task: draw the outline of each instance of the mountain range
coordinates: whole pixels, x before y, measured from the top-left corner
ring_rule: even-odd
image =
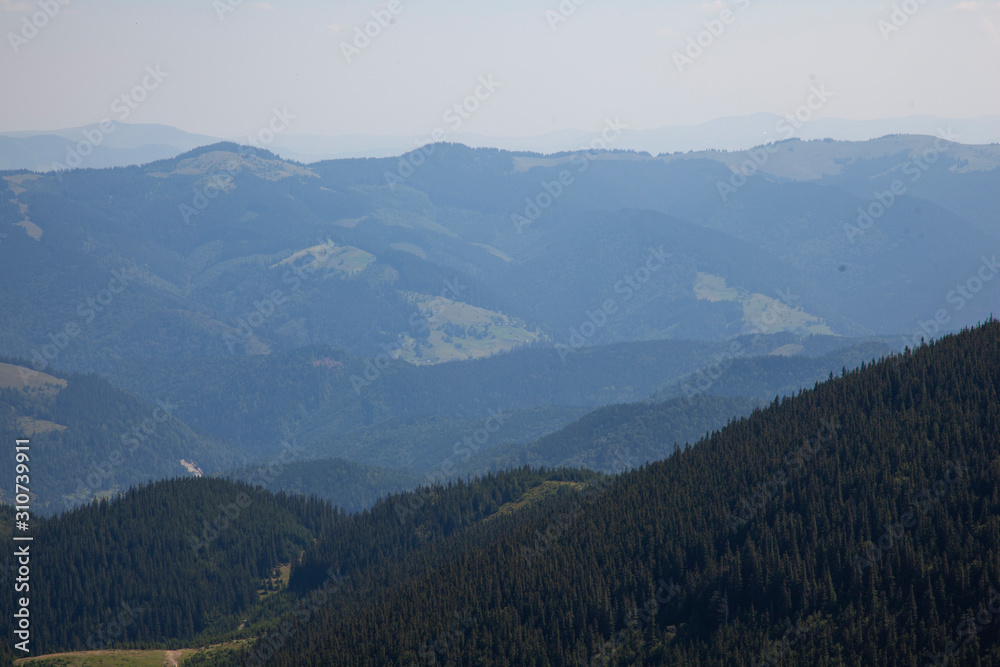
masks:
[[[519,465],[583,465],[607,472],[615,467],[605,454],[533,444],[593,411],[614,404],[713,397],[690,423],[670,431],[681,446],[773,396],[789,395],[845,369],[985,319],[994,313],[997,266],[1000,146],[966,146],[941,137],[894,136],[865,142],[787,140],[746,151],[653,156],[620,150],[540,155],[440,143],[394,158],[291,163],[266,150],[222,142],[140,166],[47,173],[12,171],[0,175],[0,270],[4,307],[0,314],[0,353],[6,355],[11,434],[31,423],[57,447],[75,447],[86,466],[103,466],[111,455],[75,405],[90,392],[120,406],[104,428],[118,437],[166,401],[176,406],[158,454],[126,461],[91,485],[80,475],[56,475],[39,510],[51,511],[171,475],[226,474],[249,481],[255,467],[297,450],[281,467],[298,472],[281,481],[356,510],[422,481],[455,479]],[[473,448],[465,441],[495,415],[503,421]],[[639,466],[665,452],[634,451],[624,458]],[[307,461],[325,461],[332,478],[311,476]],[[27,388],[53,382],[68,384],[23,396]],[[356,473],[363,485],[329,483]]]
[[[679,125],[650,129],[629,129],[613,143],[615,148],[658,154],[711,150],[743,151],[765,143],[791,138],[810,140],[828,138],[841,141],[865,141],[892,134],[936,135],[949,128],[967,144],[1000,144],[1000,116],[960,119],[949,119],[933,116],[915,116],[864,121],[834,118],[811,118],[806,122],[773,113],[759,113],[744,116],[721,118],[694,125]],[[78,127],[44,131],[0,132],[0,169],[28,169],[42,172],[66,167],[74,152],[81,157],[80,166],[95,168],[136,165],[173,157],[196,148],[227,140],[240,141],[236,136],[226,138],[191,133],[166,125],[113,122],[109,131],[99,123]],[[285,159],[306,163],[334,159],[396,156],[428,142],[431,133],[410,136],[326,135],[281,132],[264,147]],[[586,149],[600,132],[592,130],[561,130],[535,136],[513,137],[491,136],[467,132],[456,133],[449,139],[474,147],[487,147],[505,150],[550,153]]]
[[[416,660],[474,664],[498,656],[513,664],[633,663],[716,664],[722,654],[744,663],[793,648],[775,641],[786,622],[806,637],[796,660],[804,664],[914,664],[922,655],[993,657],[995,630],[983,622],[979,642],[953,645],[948,631],[1000,581],[988,553],[1000,543],[992,517],[996,399],[1000,144],[964,144],[953,126],[935,135],[894,135],[863,141],[786,139],[741,150],[660,154],[599,148],[546,154],[436,142],[397,156],[297,162],[260,147],[214,142],[137,165],[0,174],[0,438],[32,441],[32,517],[47,548],[37,566],[70,576],[43,578],[35,648],[47,652],[128,648],[159,664],[180,650],[186,665],[323,664],[356,648],[363,664],[410,664]],[[893,521],[923,488],[939,498],[905,545]],[[17,461],[0,458],[0,511],[15,516]],[[123,132],[105,146],[140,155],[142,135]],[[335,605],[309,607],[315,596],[338,599]]]

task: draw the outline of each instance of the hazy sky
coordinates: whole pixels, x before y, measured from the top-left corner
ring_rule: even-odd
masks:
[[[112,103],[146,81],[148,88],[133,98],[127,121],[171,124],[187,131],[230,137],[254,132],[270,122],[273,108],[288,109],[293,133],[410,135],[442,127],[445,111],[476,92],[480,76],[501,84],[463,120],[459,131],[508,136],[535,135],[555,129],[593,130],[615,115],[637,130],[763,111],[786,114],[808,100],[811,85],[824,85],[835,94],[816,111],[818,116],[866,119],[915,115],[966,117],[1000,114],[1000,2],[937,0],[899,2],[893,25],[894,5],[852,0],[743,0],[711,3],[661,0],[583,0],[407,0],[381,1],[233,0],[0,0],[0,90],[0,131],[54,129],[114,118]],[[367,22],[375,37],[348,60],[342,49]],[[699,34],[706,47],[679,71],[674,52],[683,53]],[[167,73],[159,85],[147,75],[147,66]],[[382,28],[371,15],[380,10],[393,21]],[[42,28],[24,28],[33,15]]]

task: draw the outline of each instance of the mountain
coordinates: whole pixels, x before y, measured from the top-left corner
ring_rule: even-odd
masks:
[[[814,118],[804,123],[791,123],[783,116],[766,112],[742,116],[721,118],[693,125],[679,125],[645,129],[630,128],[615,141],[615,148],[658,155],[674,153],[718,150],[741,151],[772,141],[794,137],[803,140],[866,141],[893,134],[934,135],[949,127],[967,144],[1000,143],[1000,116],[960,119],[923,116],[866,120]],[[99,124],[48,131],[0,132],[0,169],[49,171],[55,163],[66,165],[68,155],[84,153],[82,167],[99,168],[135,165],[173,157],[199,147],[219,142],[220,138],[186,132],[166,125],[115,122],[112,132],[103,132]],[[404,154],[428,142],[428,136],[322,135],[285,132],[275,135],[268,148],[285,159],[307,164],[332,159],[364,158],[386,158]],[[561,130],[534,136],[492,136],[466,132],[455,133],[452,139],[468,146],[518,152],[553,153],[586,149],[597,135],[589,130]]]
[[[388,498],[366,513],[330,520],[320,504],[283,524],[319,532],[292,565],[288,583],[250,607],[240,602],[210,625],[169,624],[188,645],[232,643],[215,654],[191,657],[191,665],[208,665],[399,664],[435,659],[463,665],[496,659],[511,664],[705,664],[787,661],[791,664],[909,664],[951,661],[990,663],[1000,657],[1000,645],[990,610],[1000,601],[996,512],[997,435],[1000,424],[1000,321],[994,321],[869,365],[762,408],[668,458],[613,477],[591,473],[518,470]],[[184,549],[184,528],[205,516],[205,509],[238,491],[221,481],[200,479],[154,485],[38,525],[48,535],[102,535],[122,519],[138,537],[153,523],[164,526],[161,550]],[[99,576],[78,579],[87,590],[43,597],[46,608],[36,625],[51,650],[69,646],[81,636],[51,614],[104,585]],[[209,566],[209,562],[164,559],[156,578],[129,579],[129,593],[148,596],[164,580]],[[620,425],[640,447],[662,440],[649,420],[653,408],[638,408]],[[52,569],[93,547],[74,539],[48,539],[45,559]],[[214,598],[218,582],[185,588],[170,609]],[[150,635],[152,616],[136,615],[127,632],[131,642]],[[230,583],[266,581],[272,560],[259,571],[233,570]],[[260,507],[275,513],[292,501],[258,490]],[[242,531],[221,531],[213,558],[230,558],[228,538]],[[193,521],[189,494],[207,494]],[[251,534],[245,552],[257,554]]]
[[[564,356],[556,349],[534,346],[479,360],[416,366],[400,361],[358,358],[331,347],[314,346],[266,355],[188,360],[135,359],[117,366],[108,376],[119,385],[151,401],[163,396],[176,396],[177,415],[200,431],[239,444],[244,451],[267,456],[279,451],[280,441],[297,439],[298,445],[314,450],[321,458],[343,458],[370,465],[387,465],[430,469],[453,453],[453,444],[483,427],[483,423],[494,414],[502,415],[482,449],[506,443],[526,443],[564,426],[591,409],[617,403],[636,402],[700,372],[714,373],[713,364],[777,353],[765,366],[796,366],[780,354],[798,354],[808,357],[852,346],[853,340],[835,337],[762,334],[722,343],[663,340],[588,347]],[[873,344],[853,352],[800,362],[801,372],[785,375],[776,392],[769,383],[752,389],[753,395],[766,397],[808,386],[845,366],[853,367],[888,350]]]
[[[475,417],[448,416],[448,411],[443,404],[439,413],[391,418],[373,425],[340,435],[319,439],[312,444],[310,451],[316,457],[342,457],[369,465],[391,466],[422,473],[420,481],[452,478],[456,473],[448,465],[457,456],[466,459],[478,451],[490,451],[500,447],[520,447],[569,424],[589,413],[592,408],[557,405],[545,405],[517,410],[500,410],[496,407],[487,409],[484,415]]]
[[[529,458],[526,447],[599,407],[686,395],[684,384],[719,384],[709,394],[770,401],[887,351],[879,347],[820,362],[807,358],[870,341],[890,344],[895,351],[990,316],[995,303],[999,148],[924,136],[894,136],[865,142],[785,141],[747,152],[661,155],[606,151],[544,155],[436,144],[398,158],[291,163],[266,150],[221,142],[141,166],[42,174],[19,171],[0,174],[0,353],[53,378],[94,372],[151,406],[169,398],[196,445],[177,447],[100,490],[182,473],[180,459],[212,473],[267,463],[293,445],[309,452],[302,460],[334,460],[436,476],[449,461],[468,474],[528,460],[562,465],[581,452]],[[484,468],[466,468],[464,439],[479,430],[493,411],[505,415],[505,424],[473,453]],[[104,440],[73,440],[90,465],[106,459]],[[359,508],[391,487],[336,498],[346,506]],[[53,495],[70,494],[75,475],[63,475]],[[605,470],[606,462],[585,453],[579,461]],[[857,210],[879,212],[859,228]],[[735,362],[720,385],[717,365]],[[51,407],[31,405],[39,416]]]
[[[341,459],[326,459],[299,461],[293,459],[294,452],[290,452],[286,461],[278,458],[264,464],[248,466],[228,471],[223,475],[229,479],[236,480],[277,493],[314,497],[326,500],[339,509],[352,513],[364,511],[385,497],[414,489],[420,485],[422,478],[416,473],[387,468],[380,468],[363,465]]]
[[[572,492],[546,506],[513,507],[495,521],[431,541],[431,553],[417,569],[398,564],[400,581],[363,602],[348,595],[321,611],[322,617],[290,636],[267,664],[299,665],[315,656],[370,656],[371,664],[408,664],[430,645],[454,662],[473,662],[488,655],[510,662],[594,661],[604,654],[621,663],[716,664],[725,656],[740,664],[782,656],[797,664],[817,664],[830,657],[841,663],[910,664],[930,658],[992,661],[1000,654],[996,632],[984,610],[999,600],[997,559],[982,556],[1000,548],[992,509],[996,494],[1000,321],[849,373],[737,422],[691,448],[574,499]],[[343,539],[329,535],[304,560],[301,572],[319,571],[328,564],[353,562]],[[364,649],[356,643],[364,616],[386,618],[385,631]],[[443,493],[424,502],[445,514],[455,499]],[[466,627],[450,625],[455,613],[471,620]],[[419,530],[421,517],[415,516],[408,530]]]
[[[68,454],[42,459],[35,510],[48,515],[97,499],[111,497],[138,483],[190,474],[222,474],[267,488],[320,496],[349,511],[363,511],[383,496],[433,482],[529,464],[550,467],[569,466],[608,471],[658,458],[669,450],[634,451],[626,442],[618,464],[605,453],[578,451],[576,439],[563,437],[606,422],[607,413],[599,412],[571,425],[594,408],[625,400],[640,400],[695,371],[708,372],[729,349],[727,345],[662,341],[590,348],[562,362],[555,350],[525,350],[476,362],[419,367],[397,362],[361,392],[352,389],[351,374],[363,374],[367,362],[321,348],[228,361],[124,365],[113,375],[142,393],[134,396],[93,375],[39,373],[26,362],[0,364],[0,409],[6,412],[2,428],[11,440],[28,435],[37,446]],[[877,346],[814,357],[748,357],[764,378],[759,386],[749,379],[734,388],[764,398],[775,395],[766,379],[777,373],[783,390],[793,392],[844,367],[852,368],[886,348]],[[659,427],[682,445],[750,410],[754,400],[704,398],[704,410],[679,402],[675,411]],[[791,351],[816,354],[845,343],[829,337],[811,337],[796,346],[792,335],[770,335],[746,343],[746,354]],[[12,498],[13,488],[0,485],[4,498]],[[731,383],[721,382],[713,391],[722,392]],[[566,427],[562,435],[542,437]]]
[[[616,396],[639,397],[677,372],[672,364],[684,361],[685,345],[672,342],[640,343],[589,349],[578,361],[588,360],[588,372],[543,361],[553,353],[518,352],[469,366],[451,365],[437,369],[415,369],[407,380],[390,375],[387,385],[405,387],[420,396],[436,397],[437,402],[422,405],[374,388],[371,400],[397,416],[330,437],[310,429],[297,430],[298,446],[288,445],[261,465],[227,474],[274,490],[288,490],[324,498],[349,511],[366,509],[383,496],[419,486],[528,466],[539,468],[580,468],[612,473],[670,456],[675,446],[685,447],[777,396],[790,396],[831,376],[887,354],[891,348],[881,341],[840,348],[844,341],[819,335],[800,340],[787,334],[768,336],[747,346],[747,356],[734,357],[718,346],[709,346],[691,361],[706,365],[695,374],[668,385],[641,404],[607,405]],[[627,392],[595,395],[567,394],[559,388],[601,387]],[[643,367],[651,385],[633,376],[631,385],[622,388],[621,369]],[[339,422],[339,415],[322,406],[308,422],[328,425]],[[274,399],[261,398],[261,403],[280,405],[282,398],[296,398],[289,385],[279,385]],[[246,446],[252,430],[267,431],[267,419],[251,423],[246,435],[236,438]],[[528,384],[539,393],[525,396],[516,378],[535,378]],[[248,395],[245,385],[214,391],[223,394]],[[650,442],[644,434],[654,430],[661,439],[654,447],[637,444]],[[334,399],[339,411],[350,407],[349,396]],[[422,376],[448,370],[438,381]],[[517,404],[528,406],[505,411],[498,406]],[[470,404],[486,405],[487,410],[469,411]],[[210,404],[208,394],[193,405]],[[276,377],[281,371],[262,373],[262,377]]]
[[[406,458],[395,445],[366,444],[371,453],[352,452],[354,445],[330,439],[365,429],[382,432],[407,430],[411,438],[422,427],[412,420],[436,417],[463,422],[448,425],[446,429],[476,430],[491,413],[519,413],[550,405],[572,409],[565,416],[525,413],[508,417],[497,438],[512,437],[524,443],[554,418],[556,429],[580,414],[578,409],[643,398],[667,384],[701,368],[726,349],[725,344],[661,341],[588,349],[563,361],[555,350],[538,347],[475,361],[426,366],[379,360],[383,368],[375,368],[373,360],[357,358],[325,345],[266,355],[185,361],[138,360],[120,366],[112,375],[116,382],[144,397],[177,396],[177,414],[200,431],[239,443],[247,451],[266,454],[276,452],[282,439],[298,438],[300,445],[319,445],[327,456],[353,458],[365,463],[390,462],[394,465],[434,465],[436,453],[419,451],[415,458]],[[765,353],[770,342],[762,339],[758,344]],[[638,364],[645,369],[640,373],[628,372]],[[385,447],[397,450],[384,460]]]
[[[24,279],[24,289],[4,293],[0,351],[30,360],[40,372],[50,364],[77,371],[100,371],[131,359],[253,356],[323,343],[368,358],[384,353],[419,365],[480,358],[536,342],[557,346],[567,355],[589,345],[656,339],[724,340],[738,333],[905,334],[911,342],[988,317],[993,302],[976,291],[992,286],[976,276],[994,276],[996,178],[1000,147],[960,145],[924,137],[899,137],[856,144],[793,141],[776,144],[760,173],[723,199],[718,186],[731,184],[735,154],[651,156],[619,152],[540,156],[441,144],[397,159],[341,160],[302,166],[265,151],[221,143],[140,167],[71,171],[59,175],[10,173],[3,176],[0,203],[4,285]],[[855,233],[859,209],[879,211],[873,192],[896,202],[879,219]],[[884,179],[914,169],[922,176],[899,196]],[[913,162],[937,144],[942,150],[923,172]]]
[[[793,343],[779,348],[767,356],[743,357],[728,357],[655,393],[650,397],[651,401],[664,401],[683,398],[688,399],[706,393],[721,397],[747,397],[761,401],[792,395],[804,388],[809,388],[836,373],[857,368],[866,362],[889,355],[893,349],[883,341],[873,341],[835,350],[821,356],[812,356],[794,353],[799,346]]]
[[[769,142],[792,138],[806,141],[830,139],[839,142],[862,142],[890,135],[935,135],[945,128],[952,128],[964,144],[985,144],[1000,143],[1000,116],[963,119],[949,119],[932,116],[916,116],[870,120],[860,120],[833,118],[812,118],[806,122],[790,121],[786,116],[770,113],[757,113],[741,116],[720,118],[692,125],[680,125],[644,129],[630,128],[614,141],[614,148],[654,155],[719,151],[745,151]],[[554,153],[586,149],[600,133],[592,131],[561,130],[530,137],[498,137],[469,133],[455,134],[454,140],[473,147],[490,147],[510,151],[527,151],[539,153]],[[364,155],[344,151],[351,144],[351,137],[328,139],[321,145],[328,146],[326,158],[365,157],[386,157],[383,138],[379,149]],[[396,153],[409,151],[420,138],[399,138],[395,142]],[[278,147],[283,156],[294,157]]]
[[[606,473],[617,473],[669,457],[675,450],[699,441],[709,433],[720,429],[730,422],[750,414],[760,403],[755,400],[701,395],[688,400],[675,400],[665,404],[622,404],[598,409],[571,424],[528,445],[507,444],[479,453],[457,466],[459,473],[494,471],[529,466],[535,468],[584,468]]]
[[[219,618],[244,613],[284,586],[290,564],[341,516],[325,503],[274,494],[242,484],[205,478],[166,481],[134,487],[112,502],[104,500],[51,519],[34,519],[32,530],[36,540],[29,545],[31,567],[40,575],[30,579],[33,653],[62,649],[95,650],[124,645],[137,646],[192,638],[213,626]],[[13,615],[13,596],[5,596],[1,603],[4,613]],[[10,567],[13,558],[5,557],[2,579],[12,579]]]
[[[218,138],[188,133],[170,126],[155,124],[132,124],[112,121],[78,127],[48,131],[25,131],[0,133],[0,169],[46,171],[78,168],[106,168],[142,164],[169,158],[201,146],[218,142]]]
[[[66,511],[95,499],[112,497],[140,483],[171,477],[184,477],[222,470],[246,461],[247,454],[225,442],[196,433],[176,415],[178,406],[167,396],[147,402],[114,387],[105,379],[92,375],[69,374],[49,375],[6,360],[0,363],[0,435],[8,440],[29,439],[36,456],[32,464],[32,510],[47,515]],[[0,464],[0,502],[12,503],[15,497],[15,459],[7,456]]]
[[[699,152],[711,149],[735,151],[747,150],[764,143],[793,137],[805,141],[831,139],[838,142],[862,142],[890,135],[935,135],[944,128],[952,128],[965,144],[988,144],[1000,142],[1000,116],[963,119],[949,119],[932,116],[916,116],[868,120],[833,118],[813,118],[805,122],[790,122],[786,116],[767,113],[749,115],[717,119],[691,126],[678,126],[641,130],[630,130],[615,147],[620,149],[642,151],[657,154],[681,152]],[[561,150],[571,150],[588,143],[591,136],[575,145],[565,146]]]

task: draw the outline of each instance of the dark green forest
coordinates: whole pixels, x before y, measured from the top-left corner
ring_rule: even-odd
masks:
[[[343,515],[324,502],[268,492],[248,485],[208,479],[183,479],[136,486],[110,502],[103,499],[52,519],[35,519],[32,528],[30,597],[34,632],[32,647],[35,654],[64,649],[93,650],[115,646],[176,645],[177,641],[189,641],[223,618],[245,612],[259,602],[258,590],[280,565],[292,563]],[[1,576],[6,583],[12,580],[12,558],[8,556]],[[13,613],[11,596],[4,596],[4,610]]]
[[[856,371],[758,411],[667,460],[621,476],[591,496],[559,499],[502,524],[487,523],[428,545],[425,558],[405,557],[368,581],[355,573],[353,591],[321,609],[319,617],[292,635],[267,665],[411,664],[425,643],[443,635],[438,659],[452,665],[493,659],[516,664],[560,665],[609,657],[612,664],[746,664],[778,657],[788,664],[914,665],[940,654],[974,665],[1000,658],[995,619],[1000,581],[997,436],[1000,431],[1000,323],[992,321],[982,327]],[[306,554],[303,568],[313,572],[351,562],[335,532]],[[476,622],[456,632],[448,624],[456,612]],[[413,571],[387,585],[382,577]]]
[[[37,525],[51,567],[116,568],[128,586],[111,586],[100,577],[75,576],[40,603],[57,612],[97,599],[110,615],[126,593],[140,601],[168,595],[171,603],[129,625],[128,642],[208,641],[243,636],[258,638],[250,647],[186,664],[303,666],[347,664],[667,664],[924,665],[953,660],[965,664],[991,664],[1000,658],[997,614],[1000,610],[1000,484],[1000,321],[983,325],[857,369],[793,396],[780,398],[665,459],[612,477],[589,472],[519,469],[389,497],[367,512],[346,517],[324,504],[253,491],[259,521],[237,516],[238,530],[220,531],[203,560],[193,559],[185,532],[248,488],[208,479],[158,483]],[[593,429],[624,433],[639,446],[665,448],[646,409],[636,412],[634,425],[614,411],[593,414]],[[89,623],[43,622],[46,651],[80,645],[101,619]],[[288,585],[254,604],[251,593],[280,561],[293,564]],[[161,568],[152,576],[133,576],[123,566]],[[178,587],[182,574],[202,585]],[[115,539],[129,548],[100,544]]]

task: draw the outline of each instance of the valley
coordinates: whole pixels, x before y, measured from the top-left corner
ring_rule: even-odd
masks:
[[[1000,664],[1000,161],[1000,102],[981,74],[997,70],[998,3],[960,1],[859,7],[846,3],[420,3],[131,3],[0,0],[0,22],[14,51],[0,61],[7,97],[0,119],[0,443],[0,615],[7,618],[0,667],[176,667],[786,665],[842,667]]]

